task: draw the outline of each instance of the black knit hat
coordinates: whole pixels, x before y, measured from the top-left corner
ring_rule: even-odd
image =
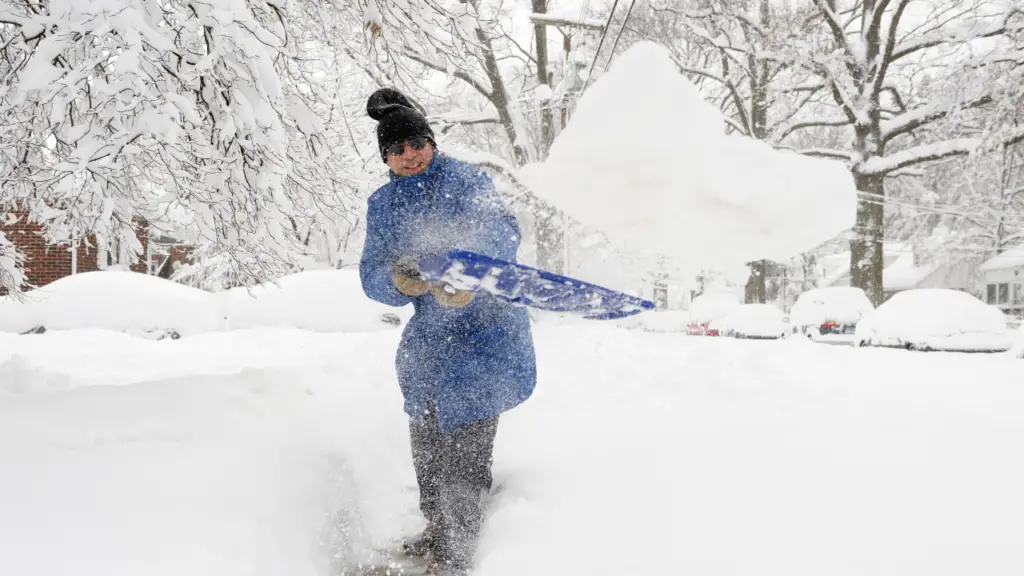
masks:
[[[392,88],[382,88],[374,92],[367,101],[367,112],[370,117],[378,121],[377,132],[378,145],[383,161],[387,161],[385,149],[393,144],[401,143],[417,136],[424,137],[435,143],[435,137],[425,117],[404,94]]]

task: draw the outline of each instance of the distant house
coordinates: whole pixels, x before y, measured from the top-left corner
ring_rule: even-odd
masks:
[[[922,263],[910,246],[902,243],[885,243],[883,250],[883,289],[885,300],[902,291],[919,288],[946,288],[970,292],[975,272],[968,262],[955,259],[948,259],[926,264]],[[850,286],[849,264],[850,256],[849,251],[821,258],[824,275],[819,285],[823,287],[832,286]]]
[[[142,217],[134,221],[137,237],[142,247],[142,254],[136,257],[120,246],[112,246],[108,252],[101,255],[96,248],[96,239],[92,236],[82,239],[74,249],[67,243],[52,244],[46,239],[43,225],[30,220],[25,212],[17,211],[8,214],[10,223],[0,220],[0,231],[27,258],[24,264],[26,288],[40,287],[70,275],[103,269],[112,266],[118,266],[132,271],[168,277],[176,262],[185,262],[188,258],[188,248],[165,238],[150,239],[148,223]],[[4,294],[4,289],[0,288],[0,294]]]
[[[986,302],[999,308],[1005,312],[1017,316],[1024,316],[1024,244],[1006,251],[984,262],[979,269],[983,276],[986,288]]]

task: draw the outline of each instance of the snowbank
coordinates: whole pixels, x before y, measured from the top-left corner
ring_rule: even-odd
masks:
[[[784,313],[776,307],[768,304],[758,304],[743,304],[733,310],[722,319],[720,329],[723,335],[744,338],[779,338],[785,335],[788,329]]]
[[[332,270],[305,271],[283,277],[274,282],[250,288],[233,288],[224,293],[227,311],[227,328],[232,329],[244,329],[256,327],[290,327],[319,332],[365,332],[394,329],[400,322],[403,326],[411,317],[414,312],[411,305],[400,308],[390,307],[370,299],[363,292],[357,270]]]
[[[827,287],[809,290],[800,294],[789,313],[789,324],[795,328],[817,328],[827,321],[835,322],[840,325],[855,325],[875,309],[862,289],[854,287]]]
[[[728,314],[740,305],[738,297],[734,294],[726,292],[700,294],[691,302],[688,313],[689,320],[692,325],[701,325],[725,318]]]
[[[858,325],[856,333],[857,341],[865,345],[900,347],[910,347],[923,350],[977,351],[1006,351],[1012,347],[1012,337],[1006,326],[1006,317],[1001,311],[964,292],[947,289],[915,289],[898,293],[884,303],[865,321]]]
[[[768,144],[748,138],[724,135],[725,122],[718,108],[703,100],[697,88],[679,73],[666,49],[648,41],[635,44],[613,62],[611,69],[584,93],[566,129],[558,136],[545,163],[524,167],[519,175],[533,190],[580,221],[628,242],[637,242],[658,253],[667,253],[685,266],[730,266],[764,258],[782,260],[814,247],[854,225],[856,194],[851,175],[842,163],[772,149]]]
[[[20,302],[8,296],[0,304],[0,331],[22,333],[41,327],[47,330],[69,330],[95,328],[134,333],[141,336],[161,337],[174,334],[186,336],[222,329],[223,315],[216,301],[209,293],[154,276],[126,271],[96,271],[69,276],[24,294],[24,301]]]
[[[1018,358],[1024,359],[1024,326],[1021,326],[1017,332],[1015,345],[1011,350],[1011,354]]]

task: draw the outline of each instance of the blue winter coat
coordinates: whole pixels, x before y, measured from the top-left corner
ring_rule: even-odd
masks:
[[[368,297],[391,306],[414,305],[415,313],[404,330],[396,358],[398,380],[405,399],[405,410],[413,419],[420,419],[433,399],[440,427],[446,432],[467,423],[496,416],[524,402],[532,393],[536,382],[536,363],[529,320],[526,309],[505,304],[481,293],[465,308],[444,308],[428,293],[413,299],[398,292],[392,281],[392,262],[405,255],[419,259],[459,248],[514,262],[520,240],[520,228],[514,215],[500,202],[489,176],[477,167],[436,153],[426,172],[410,177],[395,177],[368,198],[366,241],[360,264],[361,283]]]

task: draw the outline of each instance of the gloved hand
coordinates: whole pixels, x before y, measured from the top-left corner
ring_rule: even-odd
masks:
[[[446,283],[442,283],[430,286],[430,291],[437,302],[446,307],[462,308],[470,304],[475,297],[475,293],[471,291],[459,290]]]
[[[418,267],[417,261],[414,258],[405,256],[400,258],[392,264],[392,280],[398,291],[407,296],[412,297],[417,297],[426,294],[430,289],[430,285],[423,279]]]

